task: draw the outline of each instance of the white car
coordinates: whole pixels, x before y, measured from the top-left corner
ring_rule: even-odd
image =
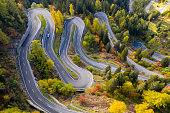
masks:
[[[47,34],[47,38],[49,39],[50,35],[51,34]]]

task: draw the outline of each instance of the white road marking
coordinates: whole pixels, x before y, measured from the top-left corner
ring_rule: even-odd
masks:
[[[48,104],[46,105],[51,108],[53,108]]]
[[[64,71],[62,71],[62,74],[64,74]]]
[[[34,90],[32,88],[32,90],[34,94]]]
[[[38,99],[41,101],[42,101],[39,97]]]
[[[26,73],[27,75],[27,70]]]
[[[27,81],[30,83],[30,80]]]

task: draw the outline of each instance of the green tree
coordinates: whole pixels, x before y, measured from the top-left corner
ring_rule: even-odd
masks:
[[[0,0],[0,8],[1,6],[0,10],[0,14],[4,19],[8,14],[8,9],[6,7],[7,3],[5,3]]]
[[[74,56],[73,54],[73,59],[76,64],[79,64],[81,62],[80,55],[79,54],[75,54]]]
[[[148,84],[148,89],[150,90],[154,90],[159,92],[160,91],[165,87],[165,83],[160,83],[160,81],[153,81],[152,83]]]
[[[135,58],[139,61],[141,58],[142,47],[140,47],[137,51],[135,55]]]
[[[108,54],[109,53],[111,48],[110,43],[109,41],[106,46],[106,50]]]
[[[125,38],[124,36],[123,43],[127,44],[129,39],[129,36],[126,36]]]
[[[96,0],[95,5],[96,12],[97,11],[101,11],[102,7],[102,5],[100,1],[101,0]]]
[[[111,66],[109,64],[105,69],[105,73],[106,73],[111,70]]]
[[[129,77],[129,78],[133,84],[136,83],[137,83],[139,71],[137,70],[130,72]]]
[[[117,88],[118,82],[116,79],[116,78],[113,77],[113,78],[109,80],[106,84],[106,91],[111,94],[113,94],[114,90]]]
[[[118,41],[114,44],[114,48],[116,51],[117,54],[117,51],[120,51],[120,41]]]
[[[114,75],[120,72],[121,72],[121,66],[119,66],[119,69],[118,67],[114,73]]]
[[[122,52],[120,56],[121,61],[123,61],[123,62],[127,60],[127,58],[126,58],[128,54],[128,48],[126,47]]]
[[[48,4],[49,5],[47,0],[41,0],[41,4],[42,3],[44,7],[48,8]]]
[[[9,37],[7,36],[6,35],[1,29],[0,27],[0,44],[4,45],[8,44],[9,40]]]
[[[122,52],[125,48],[126,47],[125,44],[123,44],[120,46],[120,50],[118,51]]]
[[[103,44],[105,45],[110,41],[108,36],[108,32],[107,29],[105,33],[104,31],[103,38]]]
[[[166,57],[167,58],[163,58],[160,63],[162,67],[168,67],[170,63],[170,58]]]
[[[111,70],[109,70],[106,75],[106,79],[109,80],[110,80],[112,76],[111,75]]]
[[[142,57],[147,58],[148,55],[147,50],[146,48],[145,50],[141,52]]]

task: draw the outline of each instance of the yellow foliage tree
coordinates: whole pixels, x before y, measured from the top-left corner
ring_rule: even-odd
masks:
[[[145,103],[140,104],[135,106],[136,113],[154,113],[153,109],[147,109],[149,108],[149,104]]]
[[[114,5],[113,3],[110,7],[110,10],[113,10],[111,9],[115,6]]]
[[[95,42],[98,43],[99,43],[100,37],[97,35],[95,35]]]
[[[127,109],[126,104],[123,102],[115,100],[111,105],[109,109],[108,108],[109,112],[114,113],[122,113],[126,111]]]
[[[57,15],[60,19],[62,23],[64,20],[63,15],[58,9],[57,13],[56,17]]]
[[[51,14],[53,19],[56,26],[56,32],[57,34],[61,34],[62,33],[63,25],[62,23],[64,22],[64,18],[62,14],[59,10],[57,12],[53,10],[52,9]]]
[[[144,91],[142,97],[143,95],[144,101],[145,102],[149,104],[149,106],[158,108],[159,109],[163,107],[163,108],[167,108],[170,102],[170,95],[169,95],[165,93],[161,93],[154,91],[152,91],[148,90],[150,91]]]
[[[87,46],[87,42],[85,41],[83,41],[83,46],[86,47]]]
[[[93,24],[94,32],[96,33],[99,29],[99,24],[100,24],[97,18],[94,18],[93,20]]]
[[[71,16],[74,16],[74,11],[73,6],[74,5],[70,4],[70,10],[69,10],[71,14]]]

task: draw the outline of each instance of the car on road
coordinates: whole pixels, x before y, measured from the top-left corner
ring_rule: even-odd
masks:
[[[51,34],[47,34],[47,39],[49,39],[50,35]]]

